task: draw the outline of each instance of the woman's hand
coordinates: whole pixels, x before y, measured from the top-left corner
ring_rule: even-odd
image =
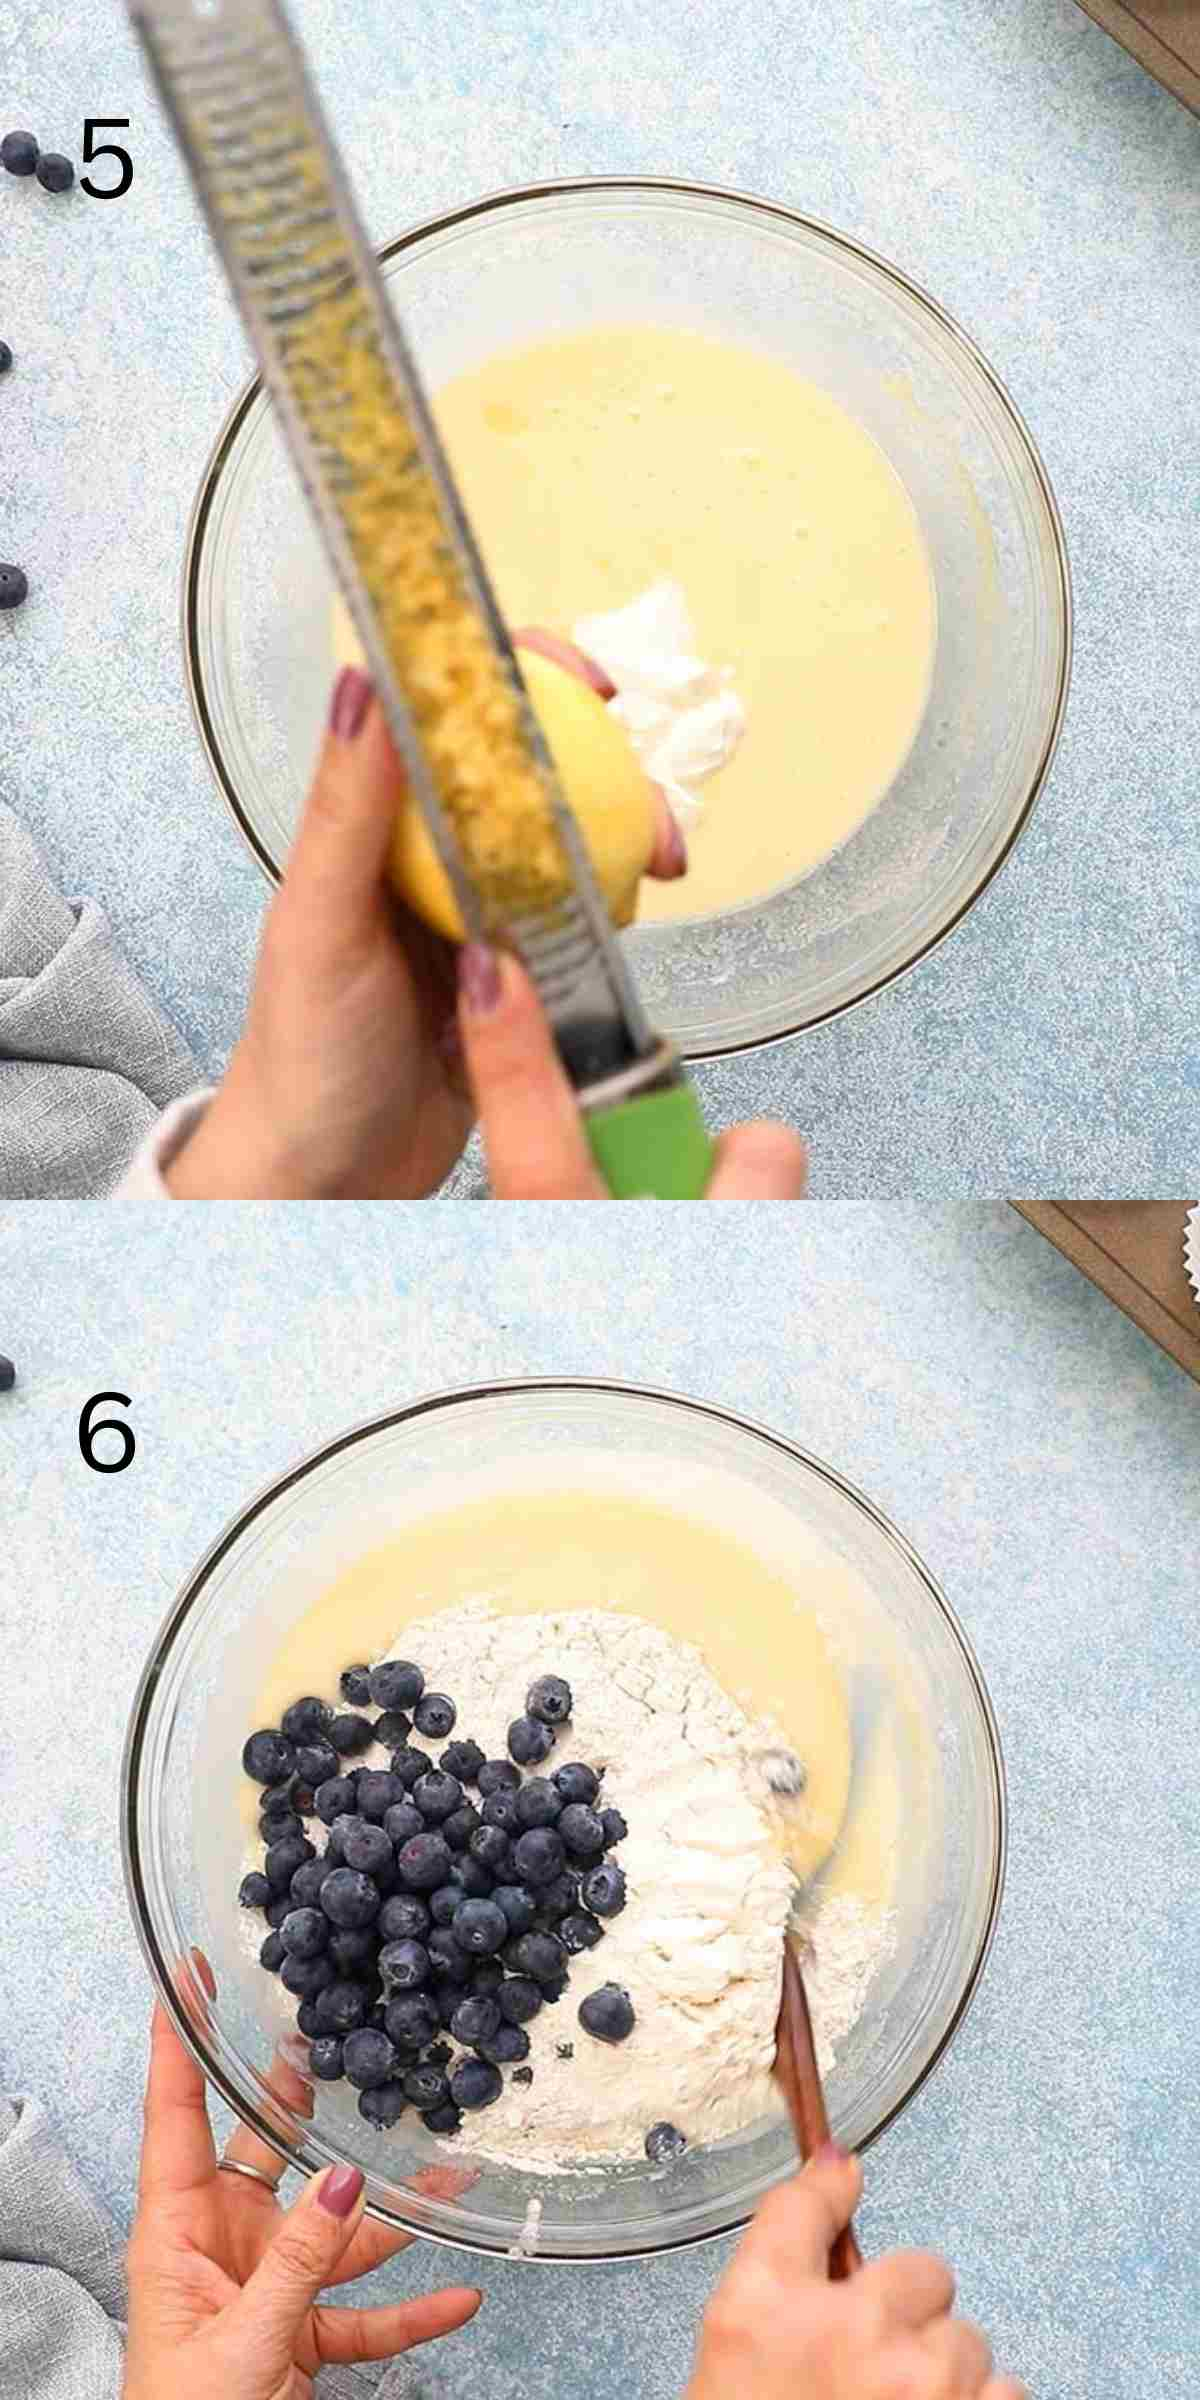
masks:
[[[318,2305],[321,2289],[362,2276],[407,2245],[409,2240],[363,2221],[361,2172],[342,2166],[316,2176],[286,2214],[263,2184],[220,2171],[207,2115],[204,2081],[161,2006],[153,2022],[138,2206],[129,2249],[130,2320],[124,2400],[312,2400],[314,2378],[322,2366],[385,2360],[467,2324],[482,2303],[477,2289],[446,2289],[392,2306],[348,2310]],[[244,2130],[234,2137],[239,2158],[279,2170],[276,2155]]]
[[[514,963],[504,962],[500,1009],[488,1008],[478,953],[459,953],[395,902],[386,866],[403,771],[366,675],[347,667],[335,685],[329,730],[285,878],[268,913],[245,1026],[224,1081],[200,1123],[165,1172],[173,1198],[424,1197],[437,1189],[464,1148],[477,1108],[485,1121],[495,1191],[503,1198],[603,1195],[578,1128],[571,1142],[524,1114],[518,1139],[505,1135],[498,1118],[513,1090],[508,1039],[528,1040],[524,1096],[549,1107],[557,1130],[567,1087],[533,991]],[[803,1184],[803,1148],[785,1129],[763,1127],[729,1137],[712,1196],[793,1195]],[[684,840],[663,801],[652,875],[671,880],[687,869]],[[474,1090],[468,1086],[456,1022],[456,984],[465,992],[461,1017],[491,1015],[470,1045]],[[572,652],[568,671],[591,672]]]
[[[951,2315],[956,2289],[951,2271],[939,2258],[923,2253],[894,2253],[866,2266],[847,2283],[828,2281],[829,2249],[836,2235],[848,2225],[861,2196],[862,2178],[857,2162],[831,2150],[765,2201],[707,2311],[686,2400],[822,2400],[1028,2400],[1021,2385],[994,2373],[989,2345],[977,2328]]]

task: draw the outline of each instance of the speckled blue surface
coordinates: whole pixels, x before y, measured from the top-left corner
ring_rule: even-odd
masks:
[[[0,1751],[4,1869],[0,1932],[0,2083],[47,2097],[96,2189],[126,2218],[135,2169],[148,1990],[122,1893],[114,1823],[122,1730],[140,1666],[171,1597],[201,1550],[255,1488],[342,1426],[438,1386],[524,1373],[612,1375],[686,1390],[769,1421],[837,1465],[890,1511],[943,1582],[977,1647],[1001,1720],[1012,1792],[1012,1869],[998,1943],[976,2007],[942,2070],[869,2161],[865,2244],[941,2244],[960,2266],[963,2297],[1042,2400],[1175,2400],[1193,2392],[1200,2337],[1193,2240],[1200,2198],[1194,2110],[1198,1987],[1195,1573],[1200,1544],[1200,1391],[1027,1226],[1001,1206],[593,1213],[583,1252],[577,1212],[464,1211],[451,1204],[419,1210],[275,1209],[268,1230],[255,1210],[144,1212],[135,1260],[105,1244],[91,1210],[11,1209],[0,1226],[0,1345],[18,1360],[22,1382],[0,1405],[0,1625],[8,1685],[23,1696]],[[578,2272],[483,2263],[486,2309],[462,2342],[422,2360],[413,2389],[438,2400],[526,2400],[535,2391],[672,2400],[682,2387],[694,2322],[723,2261],[720,2247],[648,2265]],[[79,1406],[102,1386],[130,1393],[139,1454],[125,1475],[90,1474],[75,1447]],[[23,1727],[36,1704],[62,1732],[32,1815]],[[423,2250],[396,2272],[402,2288],[431,2282],[440,2260]],[[719,1315],[697,1299],[720,1288]]]
[[[764,0],[740,10],[713,0],[473,0],[413,17],[382,0],[294,0],[376,237],[481,190],[564,172],[667,172],[757,189],[834,223],[896,259],[975,334],[1030,419],[1062,502],[1078,588],[1078,655],[1073,706],[1055,774],[1020,851],[956,936],[897,989],[805,1041],[704,1071],[712,1121],[772,1110],[813,1137],[816,1191],[847,1198],[876,1192],[1140,1195],[1191,1188],[1200,1102],[1193,668],[1199,627],[1194,462],[1200,440],[1199,127],[1069,0]],[[185,519],[210,442],[248,367],[248,354],[116,1],[64,13],[36,0],[1,0],[0,61],[5,117],[78,154],[84,113],[131,115],[136,182],[120,203],[61,202],[5,177],[0,216],[4,326],[20,364],[2,392],[0,549],[27,564],[34,593],[19,617],[0,621],[0,787],[38,831],[65,885],[102,898],[129,953],[210,1070],[234,1039],[265,893],[210,784],[185,699],[175,611]]]

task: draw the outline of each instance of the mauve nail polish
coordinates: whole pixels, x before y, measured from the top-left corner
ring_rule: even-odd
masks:
[[[341,739],[353,739],[362,727],[372,696],[372,684],[368,675],[356,666],[346,666],[338,673],[333,692],[330,711],[330,722],[333,732]]]
[[[341,2165],[329,2170],[319,2190],[319,2204],[334,2217],[345,2221],[353,2212],[363,2188],[364,2178],[361,2170],[348,2165]]]
[[[484,944],[471,942],[461,950],[459,961],[459,986],[468,1011],[477,1015],[486,1015],[494,1010],[500,1000],[501,982],[499,963],[494,951]]]

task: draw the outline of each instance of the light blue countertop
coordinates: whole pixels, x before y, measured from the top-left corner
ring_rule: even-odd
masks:
[[[571,1211],[467,1211],[276,1208],[268,1230],[256,1211],[143,1211],[136,1262],[99,1242],[90,1210],[10,1209],[0,1224],[0,1346],[18,1361],[20,1386],[0,1403],[0,1632],[12,1695],[0,1763],[4,1903],[0,1911],[0,2087],[44,2096],[96,2191],[126,2220],[134,2179],[149,1990],[122,1891],[116,1836],[117,1777],[124,1724],[141,1665],[176,1587],[231,1514],[266,1480],[345,1426],[438,1387],[527,1374],[613,1376],[692,1393],[775,1425],[866,1489],[911,1539],[959,1610],[990,1683],[1008,1760],[1012,1863],[998,1941],[972,2015],[931,2083],[869,2158],[865,2246],[941,2245],[960,2269],[962,2298],[1041,2400],[1178,2400],[1194,2392],[1200,2328],[1194,2261],[1200,2182],[1194,2126],[1198,1936],[1195,1597],[1200,1538],[1200,1391],[1026,1225],[1001,1206],[594,1214],[583,1251]],[[485,2311],[461,2342],[420,2358],[413,2400],[516,2400],[538,2391],[673,2400],[683,2386],[693,2327],[725,2255],[720,2245],[648,2265],[573,2271],[481,2262]],[[75,1445],[79,1407],[101,1387],[129,1393],[139,1449],[126,1474],[90,1474]],[[58,1729],[30,1825],[27,1728],[36,1709]],[[437,2279],[442,2259],[422,2250],[394,2273],[402,2289]],[[719,1287],[720,1316],[697,1302]]]
[[[382,1],[293,0],[376,238],[487,189],[563,174],[661,172],[756,190],[836,225],[898,262],[976,336],[1034,428],[1064,513],[1079,606],[1076,676],[1067,732],[1050,785],[1015,856],[950,943],[884,997],[803,1040],[702,1071],[712,1121],[774,1111],[811,1135],[818,1193],[1158,1195],[1191,1188],[1200,1102],[1194,675],[1200,619],[1194,464],[1200,444],[1199,127],[1069,0],[776,1],[738,10],[714,0],[474,0],[413,16]],[[235,1039],[266,890],[211,785],[185,696],[176,607],[186,518],[212,439],[249,366],[248,352],[117,0],[71,12],[13,0],[0,8],[5,117],[79,155],[84,114],[131,116],[135,185],[119,204],[52,203],[34,186],[2,179],[2,333],[21,357],[2,394],[0,552],[26,565],[34,589],[24,610],[0,622],[0,790],[37,831],[64,886],[102,900],[128,953],[211,1072]]]

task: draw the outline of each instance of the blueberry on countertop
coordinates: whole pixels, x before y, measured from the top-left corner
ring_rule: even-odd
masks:
[[[558,1831],[550,1827],[541,1827],[523,1833],[514,1846],[513,1861],[520,1881],[536,1889],[550,1883],[561,1873],[565,1862],[563,1842]]]
[[[315,2011],[315,2004],[313,1998],[304,1998],[299,2002],[296,2021],[299,2032],[310,2041],[320,2035],[320,2026]]]
[[[481,1862],[469,1854],[459,1854],[453,1861],[454,1879],[459,1883],[464,1897],[479,1899],[492,1897],[496,1878]],[[508,1872],[507,1864],[504,1871]]]
[[[369,1669],[365,1664],[348,1666],[339,1677],[339,1691],[342,1698],[354,1709],[362,1709],[371,1703]]]
[[[379,1952],[378,1969],[387,1993],[417,1989],[428,1981],[431,1970],[430,1955],[425,1945],[413,1938],[388,1942]]]
[[[430,1739],[443,1740],[452,1732],[457,1718],[457,1712],[454,1702],[444,1694],[425,1692],[416,1704],[413,1713],[414,1725],[421,1734]]]
[[[580,1904],[581,1875],[579,1869],[565,1868],[551,1883],[538,1890],[539,1914],[544,1914],[554,1923],[577,1909]]]
[[[526,1708],[529,1715],[551,1726],[557,1727],[567,1722],[572,1714],[573,1701],[570,1687],[563,1677],[548,1674],[536,1679],[526,1696]]]
[[[433,2109],[422,2112],[422,2121],[430,2132],[446,2137],[452,2136],[461,2130],[462,2120],[461,2111],[449,2097],[446,2102]]]
[[[480,2056],[497,2066],[513,2065],[528,2058],[531,2046],[528,2033],[520,2026],[502,2021],[495,2033],[474,2044]]]
[[[563,1917],[558,1927],[558,1936],[569,1955],[579,1955],[595,1947],[603,1937],[604,1929],[594,1916],[580,1910]]]
[[[364,2025],[370,2006],[367,1991],[361,1983],[343,1978],[326,1987],[316,1998],[315,2011],[323,2032],[344,2035]]]
[[[252,1733],[245,1743],[242,1753],[242,1765],[246,1774],[261,1785],[270,1786],[282,1784],[294,1772],[295,1756],[293,1747],[276,1729],[264,1729]]]
[[[366,2122],[380,2129],[391,2129],[404,2113],[406,2103],[403,2084],[396,2080],[389,2080],[360,2090],[358,2101],[358,2112]]]
[[[75,180],[75,170],[71,161],[62,154],[42,153],[36,165],[37,180],[46,191],[59,194],[69,191]]]
[[[330,1937],[328,1954],[342,1977],[352,1977],[362,1971],[374,1961],[378,1945],[378,1938],[374,1925],[360,1928],[344,1928],[334,1930]]]
[[[387,2001],[384,2019],[389,2037],[401,2050],[420,2051],[437,2036],[440,2020],[432,1998],[423,1991],[398,1993]]]
[[[434,1977],[441,1983],[450,1983],[456,1986],[465,1986],[470,1976],[471,1962],[455,1940],[449,1926],[439,1925],[429,1936],[427,1945]]]
[[[450,1878],[452,1855],[442,1836],[434,1832],[426,1832],[415,1836],[403,1845],[397,1856],[397,1865],[401,1882],[407,1889],[420,1892],[436,1890]]]
[[[312,1959],[327,1948],[329,1936],[329,1920],[322,1910],[309,1906],[291,1909],[283,1921],[280,1930],[284,1946],[290,1955],[300,1959]]]
[[[512,1759],[520,1766],[538,1765],[548,1756],[554,1745],[555,1736],[553,1728],[528,1715],[516,1718],[508,1728],[507,1743]]]
[[[441,1930],[449,1927],[458,1908],[466,1897],[461,1884],[456,1879],[440,1887],[429,1895],[429,1911],[433,1924]]]
[[[611,1918],[621,1913],[626,1904],[627,1891],[626,1878],[622,1869],[610,1860],[591,1870],[584,1880],[581,1895],[586,1908],[599,1918]]]
[[[419,2110],[424,2111],[444,2106],[450,2097],[449,2081],[441,2065],[428,2058],[405,2071],[403,2082],[405,2096]]]
[[[605,1846],[602,1821],[596,1811],[585,1804],[571,1804],[564,1809],[557,1823],[557,1831],[562,1843],[574,1857],[599,1859]]]
[[[646,2157],[652,2163],[666,2163],[680,2157],[688,2146],[686,2137],[678,2128],[665,2121],[657,2124],[646,2133],[644,2145]]]
[[[626,1819],[618,1809],[606,1806],[599,1814],[604,1836],[606,1850],[615,1847],[627,1838],[629,1829]]]
[[[507,1866],[510,1850],[509,1835],[495,1824],[482,1823],[471,1834],[469,1844],[470,1855],[492,1874],[500,1873]]]
[[[518,1813],[518,1792],[503,1787],[487,1795],[482,1802],[481,1817],[484,1824],[497,1828],[507,1834],[517,1834],[522,1830]]]
[[[273,1891],[283,1892],[287,1890],[298,1867],[316,1856],[314,1845],[302,1835],[288,1835],[272,1843],[265,1853],[264,1871]]]
[[[384,1828],[363,1818],[348,1819],[340,1840],[340,1854],[345,1866],[365,1876],[378,1877],[392,1865],[392,1845]]]
[[[343,2070],[347,2079],[360,2091],[387,2081],[397,2063],[395,2046],[384,2032],[368,2027],[352,2031],[344,2041]]]
[[[371,1700],[382,1710],[412,1710],[425,1692],[425,1678],[421,1669],[409,1661],[393,1659],[381,1662],[369,1671],[369,1688]]]
[[[0,1355],[0,1392],[5,1392],[14,1388],[16,1381],[16,1370],[13,1360]]]
[[[315,2002],[321,1991],[337,1980],[337,1971],[327,1956],[319,1955],[309,1958],[301,1958],[289,1952],[284,1958],[280,1972],[282,1982],[287,1990],[299,1999]],[[283,1938],[283,1928],[279,1937]]]
[[[382,1713],[374,1722],[374,1740],[390,1751],[407,1744],[412,1730],[411,1718],[401,1710],[389,1710]]]
[[[273,1896],[264,1912],[267,1923],[271,1930],[279,1931],[286,1915],[290,1913],[295,1904],[291,1896],[290,1888]]]
[[[465,1801],[441,1823],[441,1831],[451,1850],[457,1853],[466,1850],[474,1832],[479,1829],[481,1822],[480,1814],[471,1803]]]
[[[512,1962],[514,1970],[518,1975],[531,1977],[544,1990],[554,1984],[566,1967],[567,1955],[561,1942],[553,1935],[537,1932],[531,1932],[521,1936],[512,1948]]]
[[[294,1702],[284,1711],[281,1721],[282,1732],[297,1748],[306,1743],[321,1740],[334,1714],[333,1709],[319,1697],[308,1695]]]
[[[523,1831],[553,1825],[563,1812],[564,1800],[553,1782],[545,1777],[535,1776],[528,1779],[513,1797],[517,1820]]]
[[[259,1956],[260,1964],[272,1973],[278,1973],[287,1955],[278,1931],[270,1931],[260,1947]]]
[[[238,1895],[239,1905],[247,1909],[265,1909],[272,1899],[272,1888],[266,1876],[257,1872],[251,1872],[244,1877],[239,1887]]]
[[[11,609],[23,604],[28,594],[28,577],[20,566],[10,563],[2,563],[0,567],[0,609]]]
[[[465,2047],[472,2047],[485,2040],[490,2040],[499,2030],[502,2021],[498,2005],[490,1995],[472,1996],[460,2000],[451,2022],[450,2030],[455,2040]]]
[[[525,2025],[538,2014],[543,2004],[543,1996],[540,1987],[532,1978],[525,1976],[510,1976],[505,1978],[496,1996],[501,2017],[507,2022],[516,2025]]]
[[[465,1785],[476,1784],[481,1769],[486,1762],[484,1753],[477,1743],[471,1740],[450,1742],[443,1752],[440,1764],[442,1771],[453,1774]]]
[[[412,1789],[412,1799],[424,1818],[435,1824],[452,1815],[463,1802],[463,1787],[454,1776],[435,1770],[421,1776]]]
[[[578,2012],[579,2022],[592,2037],[613,2045],[623,2043],[632,2032],[636,2021],[635,2012],[628,1993],[617,1985],[609,1983],[600,1987],[581,2002]]]
[[[417,1893],[399,1892],[384,1901],[378,1920],[379,1932],[386,1943],[410,1940],[422,1943],[433,1922],[430,1907]]]
[[[339,1775],[328,1780],[317,1789],[315,1795],[316,1814],[326,1826],[332,1826],[335,1818],[342,1814],[355,1811],[356,1805],[356,1787],[348,1777]]]
[[[514,1792],[520,1786],[521,1778],[517,1768],[507,1759],[486,1761],[476,1774],[478,1789],[485,1799],[503,1788]]]
[[[471,1983],[475,1994],[497,1996],[505,1980],[505,1969],[500,1957],[494,1955],[472,1959]]]
[[[35,137],[27,131],[14,131],[5,136],[0,143],[0,162],[7,171],[15,176],[25,177],[35,174],[41,149]]]
[[[359,1929],[372,1923],[378,1917],[380,1901],[377,1885],[365,1872],[353,1870],[348,1867],[337,1867],[326,1878],[321,1891],[321,1907],[333,1924],[343,1930]]]
[[[359,1776],[356,1786],[356,1803],[360,1815],[377,1823],[382,1823],[390,1809],[404,1800],[404,1788],[397,1777],[388,1770],[367,1769]]]
[[[417,1748],[402,1744],[392,1753],[391,1764],[392,1772],[399,1780],[405,1791],[411,1793],[417,1782],[426,1775],[435,1771],[433,1757]]]
[[[0,340],[0,374],[6,373],[11,367],[13,362],[13,353],[10,346],[7,342]]]
[[[464,2061],[449,2078],[452,2099],[457,2108],[470,2111],[480,2110],[493,2104],[500,2096],[503,2086],[500,2071],[487,2061],[474,2058]]]
[[[565,1762],[555,1770],[553,1780],[565,1804],[578,1803],[589,1805],[595,1802],[600,1790],[600,1779],[591,1767],[581,1762]]]
[[[508,1938],[509,1928],[504,1912],[491,1899],[467,1898],[456,1911],[451,1928],[455,1942],[467,1955],[490,1956],[498,1952]]]
[[[357,1756],[371,1746],[374,1739],[374,1727],[370,1720],[356,1713],[343,1713],[333,1717],[325,1729],[325,1737],[341,1758]]]
[[[534,1894],[524,1885],[505,1884],[497,1887],[492,1896],[496,1905],[503,1910],[511,1937],[519,1936],[532,1929],[538,1906]]]
[[[296,1771],[303,1783],[315,1793],[323,1783],[339,1775],[339,1759],[331,1744],[321,1738],[302,1742],[296,1748]]]
[[[389,1807],[383,1819],[384,1829],[391,1843],[398,1849],[425,1830],[425,1821],[420,1811],[409,1801],[400,1801]]]

